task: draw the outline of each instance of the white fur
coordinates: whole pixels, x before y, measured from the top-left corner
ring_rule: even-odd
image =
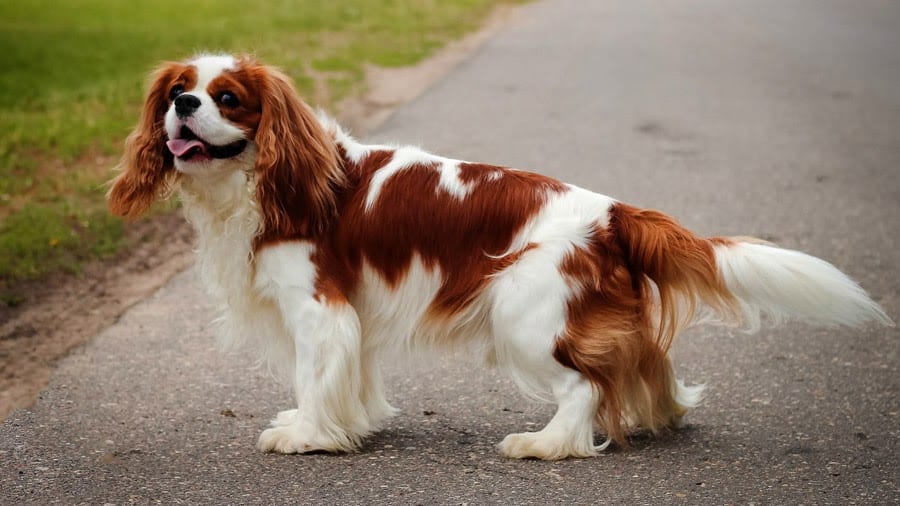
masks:
[[[197,68],[198,88],[203,89],[213,80],[218,77],[225,71],[234,69],[235,65],[235,58],[230,55],[226,55],[205,54],[199,55],[189,63]]]
[[[715,254],[719,272],[727,287],[737,298],[741,306],[744,326],[751,331],[759,330],[763,317],[767,317],[775,324],[792,317],[812,324],[858,326],[870,320],[889,325],[894,324],[880,307],[870,299],[864,290],[856,283],[828,262],[801,252],[755,243],[741,242],[736,244],[715,246]]]
[[[440,173],[439,188],[447,192],[462,201],[472,190],[473,186],[471,183],[465,183],[461,181],[460,176],[461,171],[459,161],[455,160],[443,160],[438,169]]]
[[[363,401],[375,428],[397,411],[387,402],[378,365],[382,358],[393,361],[409,356],[414,352],[430,351],[437,344],[469,345],[483,355],[492,355],[486,314],[489,309],[489,301],[483,298],[476,301],[464,311],[451,317],[436,318],[429,314],[429,309],[443,282],[444,276],[439,268],[427,268],[418,255],[414,255],[404,275],[392,286],[374,269],[364,262],[362,269],[360,286],[350,301],[360,318],[362,330]],[[488,345],[489,350],[477,349]]]
[[[557,370],[548,378],[558,406],[557,411],[549,423],[540,431],[507,435],[499,445],[502,454],[512,458],[522,458],[533,457],[549,460],[556,460],[568,457],[588,457],[606,449],[609,444],[609,440],[598,446],[593,445],[593,420],[599,400],[599,394],[582,374],[557,364],[552,368]]]
[[[596,413],[598,398],[597,392],[581,374],[560,364],[553,356],[554,340],[565,332],[568,301],[575,295],[566,280],[558,270],[565,255],[574,249],[573,242],[582,239],[574,235],[568,240],[562,237],[541,242],[539,246],[523,254],[515,264],[496,276],[490,287],[493,309],[491,316],[492,330],[498,364],[508,372],[523,392],[530,398],[557,404],[557,412],[547,426],[539,432],[512,434],[506,437],[499,447],[503,454],[513,458],[536,457],[544,459],[557,459],[569,456],[591,457],[597,450],[593,444],[593,418]]]
[[[503,172],[499,170],[494,170],[487,175],[487,180],[490,181],[496,181],[500,180],[503,176]]]
[[[362,285],[352,300],[353,305],[358,308],[361,319],[366,322],[366,342],[368,347],[389,348],[398,352],[411,352],[416,346],[434,340],[422,334],[422,330],[427,324],[426,317],[428,308],[443,283],[443,276],[439,269],[428,269],[417,255],[414,255],[408,270],[395,286],[391,287],[374,269],[367,265],[363,265],[362,278]]]
[[[289,453],[319,450],[353,450],[370,430],[368,415],[360,399],[360,325],[354,309],[344,302],[334,304],[315,295],[316,268],[311,260],[316,248],[309,242],[290,242],[264,248],[259,255],[254,289],[265,298],[275,301],[285,330],[294,342],[294,367],[293,384],[298,410],[288,424],[283,417],[261,435],[259,442],[260,450]]]
[[[673,385],[673,398],[677,404],[686,409],[691,409],[699,405],[703,397],[706,388],[705,384],[701,384],[690,386],[686,386],[682,380],[676,379]],[[677,424],[679,427],[683,425],[683,419],[678,419]]]
[[[555,193],[547,196],[547,201],[538,213],[522,229],[504,255],[522,250],[530,243],[542,243],[548,241],[570,241],[572,247],[584,247],[594,227],[606,227],[609,222],[609,209],[616,202],[612,198],[583,189],[574,185],[567,185],[567,191],[561,194]]]
[[[493,276],[485,290],[464,311],[451,317],[436,317],[428,312],[447,274],[415,257],[402,278],[391,284],[364,262],[359,286],[348,302],[326,300],[315,294],[317,270],[311,259],[316,247],[310,242],[292,241],[265,247],[254,257],[252,241],[260,231],[260,210],[255,198],[252,170],[255,154],[252,142],[245,152],[230,160],[213,160],[199,169],[183,170],[181,190],[186,215],[198,231],[199,272],[220,313],[220,333],[226,344],[248,343],[294,387],[296,407],[280,412],[258,439],[261,450],[290,453],[318,450],[352,450],[395,411],[386,400],[377,357],[441,343],[482,344],[528,396],[557,403],[557,412],[545,428],[537,432],[508,435],[499,446],[506,456],[550,459],[594,455],[610,443],[594,446],[593,420],[602,395],[577,371],[561,365],[552,355],[556,338],[566,331],[568,302],[579,295],[559,269],[566,255],[584,246],[597,227],[607,227],[612,199],[571,185],[562,193],[548,192],[543,208],[520,230],[506,254],[519,256],[511,266]],[[827,263],[801,253],[753,244],[716,247],[716,257],[724,283],[742,301],[747,322],[758,327],[760,312],[778,319],[791,314],[810,321],[855,325],[867,319],[890,321],[857,285]],[[433,156],[417,148],[397,148],[390,163],[375,172],[364,206],[371,210],[389,179],[414,164],[432,163],[441,175],[436,189],[463,200],[473,189],[459,179],[459,161]],[[207,106],[209,95],[204,96],[198,134],[233,141],[230,132],[236,128]],[[358,144],[328,117],[319,118],[350,159],[358,161],[374,150],[391,148]],[[201,83],[207,83],[234,62],[220,56],[196,59]],[[679,405],[690,408],[699,402],[703,386],[686,387],[679,381],[672,386]],[[486,178],[488,182],[504,175],[497,170]],[[194,93],[206,93],[199,83]]]
[[[179,190],[186,218],[197,229],[197,264],[200,277],[216,309],[216,332],[225,350],[252,348],[258,350],[261,361],[279,378],[292,377],[294,348],[292,340],[283,329],[276,305],[272,300],[261,297],[254,287],[255,269],[251,239],[260,231],[260,216],[258,207],[253,197],[252,183],[240,167],[228,164],[223,160],[219,171],[202,176],[184,177]],[[225,167],[232,167],[230,172],[225,171]]]
[[[317,110],[317,116],[318,120],[325,130],[335,139],[336,143],[343,147],[346,155],[348,159],[355,163],[359,162],[366,156],[373,151],[384,150],[395,150],[395,146],[369,144],[362,144],[356,141],[347,133],[342,128],[334,119],[322,110]]]

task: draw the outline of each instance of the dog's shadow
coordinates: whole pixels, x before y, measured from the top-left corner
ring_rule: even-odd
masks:
[[[462,424],[455,424],[450,420],[438,420],[433,424],[412,426],[408,423],[394,423],[367,438],[359,452],[363,454],[369,454],[383,452],[387,450],[399,453],[419,454],[424,449],[438,453],[457,453],[461,451],[467,455],[473,452],[496,452],[496,446],[509,433],[518,432],[515,427],[496,424],[488,426],[466,426]],[[682,428],[662,431],[655,434],[648,430],[639,430],[629,433],[627,448],[612,442],[602,453],[606,455],[627,455],[633,452],[649,452],[690,447],[704,433],[702,426],[688,425]],[[595,436],[595,445],[602,445],[606,439],[604,434],[597,432]]]

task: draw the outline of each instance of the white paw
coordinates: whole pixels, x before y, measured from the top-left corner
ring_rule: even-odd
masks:
[[[307,453],[318,451],[336,451],[339,449],[331,447],[316,440],[316,438],[304,433],[299,424],[295,423],[294,424],[277,426],[264,430],[260,435],[257,446],[262,452],[273,452],[286,454]]]
[[[263,431],[259,438],[257,446],[261,451],[283,453],[288,454],[318,452],[351,452],[357,449],[360,442],[360,436],[353,436],[342,428],[334,425],[320,427],[311,420],[299,413],[297,409],[281,411],[272,421],[271,427]]]
[[[558,435],[553,435],[542,432],[527,432],[507,435],[497,447],[504,456],[511,458],[535,458],[545,460],[558,460],[570,457],[586,457],[595,456],[597,448],[590,444],[578,444]]]

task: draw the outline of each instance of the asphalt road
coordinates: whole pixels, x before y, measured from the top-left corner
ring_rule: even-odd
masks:
[[[0,428],[0,503],[331,504],[380,503],[417,504],[896,504],[900,499],[900,342],[898,329],[824,330],[792,324],[750,336],[702,327],[683,336],[674,352],[684,379],[709,384],[707,399],[688,416],[689,428],[660,438],[636,437],[633,449],[610,451],[597,458],[553,463],[503,460],[493,447],[507,433],[541,426],[552,411],[522,399],[507,379],[457,358],[436,356],[408,364],[388,363],[391,400],[402,412],[357,455],[264,456],[253,445],[269,417],[289,404],[289,396],[242,357],[221,356],[206,325],[211,315],[191,272],[180,275],[62,363],[35,408],[14,413]],[[900,313],[900,4],[888,0],[602,1],[557,0],[530,4],[483,48],[414,103],[402,108],[373,136],[380,140],[414,143],[446,155],[540,171],[641,206],[663,209],[703,234],[753,234],[827,258],[860,281],[896,320]]]

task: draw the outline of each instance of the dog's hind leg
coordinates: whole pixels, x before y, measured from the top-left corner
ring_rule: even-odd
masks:
[[[603,448],[594,446],[593,429],[600,393],[583,374],[573,369],[565,367],[554,359],[551,350],[554,339],[553,334],[541,334],[538,323],[524,316],[521,326],[511,333],[496,335],[499,364],[511,374],[525,394],[531,397],[555,403],[558,411],[541,431],[510,434],[499,444],[499,449],[505,456],[513,458],[537,458],[547,460],[555,460],[571,457],[586,457],[594,455]],[[530,327],[538,332],[527,331],[525,327]]]
[[[550,375],[549,382],[554,399],[557,404],[557,411],[548,424],[540,431],[511,434],[505,437],[499,445],[500,451],[506,456],[512,458],[537,458],[545,460],[555,460],[571,457],[590,457],[605,448],[605,444],[600,446],[594,446],[593,425],[598,399],[598,393],[586,378],[577,372],[560,367]]]
[[[553,460],[569,457],[585,457],[595,455],[599,448],[594,445],[592,429],[601,393],[578,371],[563,365],[553,357],[557,337],[565,333],[568,300],[572,294],[569,284],[557,268],[562,255],[568,248],[564,245],[548,246],[527,251],[510,267],[495,278],[492,287],[492,332],[499,366],[507,370],[527,396],[557,404],[557,412],[545,428],[537,432],[511,434],[500,443],[499,448],[504,455],[514,458],[535,458]]]

